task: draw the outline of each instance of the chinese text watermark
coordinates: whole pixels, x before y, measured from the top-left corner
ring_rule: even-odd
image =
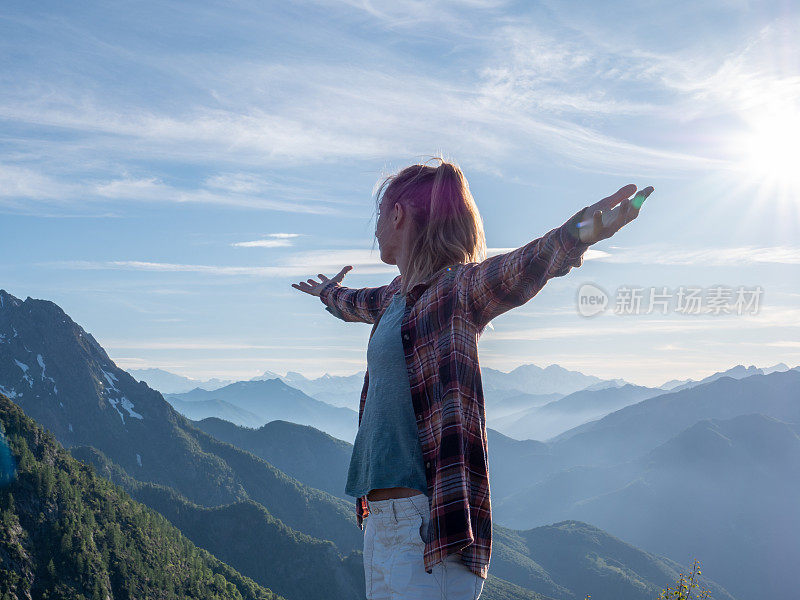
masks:
[[[716,285],[707,287],[691,286],[681,286],[672,289],[665,287],[627,285],[618,287],[613,297],[597,285],[586,282],[579,289],[577,295],[577,306],[579,314],[583,316],[591,316],[604,312],[608,309],[619,315],[664,314],[671,312],[687,315],[733,315],[758,314],[763,290],[761,286],[732,286]]]

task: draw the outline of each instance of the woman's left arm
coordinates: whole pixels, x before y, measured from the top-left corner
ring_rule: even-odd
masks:
[[[631,184],[622,188],[616,193],[576,213],[567,222],[516,250],[489,258],[479,263],[468,264],[459,271],[459,299],[480,332],[494,318],[515,307],[520,306],[536,295],[550,278],[566,275],[572,268],[581,266],[583,255],[590,245],[609,237],[638,215],[639,208],[627,198],[636,191],[636,186]],[[618,208],[611,212],[612,220],[603,225],[603,213],[610,211],[619,204]],[[645,197],[652,191],[651,187],[642,191]]]

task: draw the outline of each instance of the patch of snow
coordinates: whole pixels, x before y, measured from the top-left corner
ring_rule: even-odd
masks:
[[[49,376],[46,376],[46,366],[41,354],[37,354],[37,360],[39,364],[42,369],[42,381],[46,381],[44,380],[47,379],[53,384],[54,389],[54,393],[58,394],[57,393],[57,387],[53,378]]]
[[[119,401],[116,399],[109,398],[109,401],[118,413],[120,416],[124,424],[125,420],[124,415],[117,405]]]
[[[140,454],[137,453],[136,456],[138,465],[141,467],[142,465],[141,457]]]
[[[102,369],[101,370],[106,379],[108,383],[110,388],[116,391],[120,391],[116,388],[115,383],[118,379],[113,374]]]
[[[72,432],[73,432],[73,427],[71,423],[69,425],[69,431]]]
[[[12,324],[12,328],[14,332],[14,336],[12,337],[18,337],[18,333],[14,326]]]
[[[4,308],[4,304],[3,297],[4,296],[0,295],[0,308]]]
[[[22,376],[23,379],[28,382],[28,387],[33,387],[33,380],[29,374],[28,376],[28,366],[27,364],[19,362],[15,357],[14,361],[17,365],[22,371],[23,375]]]
[[[27,372],[29,368],[26,364],[22,363],[16,359],[13,359],[17,365],[24,373],[23,377],[28,383],[32,389],[33,383],[33,379],[29,376]]]
[[[17,395],[14,389],[6,390],[1,384],[0,387],[0,393],[2,393],[11,399],[14,399]]]
[[[143,416],[133,410],[134,404],[129,400],[123,396],[120,401],[125,409],[129,414],[132,417],[140,419],[143,419]]]
[[[63,405],[64,406],[62,402],[59,402],[60,405],[63,409]]]
[[[108,384],[106,390],[109,402],[111,403],[120,415],[124,424],[125,420],[125,415],[120,409],[120,405],[128,414],[128,416],[139,419],[143,419],[143,416],[134,410],[134,404],[124,396],[117,398],[112,398],[111,392],[121,393],[119,389],[114,384],[119,381],[114,374],[103,369],[101,370]]]

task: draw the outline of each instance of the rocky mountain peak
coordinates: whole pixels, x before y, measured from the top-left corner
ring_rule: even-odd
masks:
[[[50,429],[61,441],[80,443],[89,430],[102,431],[110,438],[141,427],[149,415],[164,414],[172,410],[159,394],[136,380],[125,371],[117,367],[93,336],[76,323],[54,302],[27,297],[24,302],[4,290],[0,291],[0,391],[14,401],[30,416]]]

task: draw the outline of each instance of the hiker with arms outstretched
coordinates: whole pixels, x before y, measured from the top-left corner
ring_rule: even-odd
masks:
[[[456,165],[437,157],[438,167],[416,163],[385,179],[376,193],[377,217],[375,233],[383,263],[397,265],[400,274],[385,286],[354,289],[340,285],[350,265],[330,279],[323,274],[291,287],[319,297],[331,314],[345,321],[373,324],[367,348],[367,369],[360,399],[358,432],[355,439],[345,492],[355,498],[357,523],[364,531],[364,563],[367,599],[401,598],[405,600],[477,600],[488,575],[492,534],[485,413],[476,341],[491,319],[532,299],[551,277],[560,277],[582,264],[582,256],[590,245],[607,238],[638,216],[641,201],[654,189],[648,186],[631,201],[637,187],[632,184],[577,212],[567,222],[518,249],[485,259],[486,245],[481,217],[461,169]]]

